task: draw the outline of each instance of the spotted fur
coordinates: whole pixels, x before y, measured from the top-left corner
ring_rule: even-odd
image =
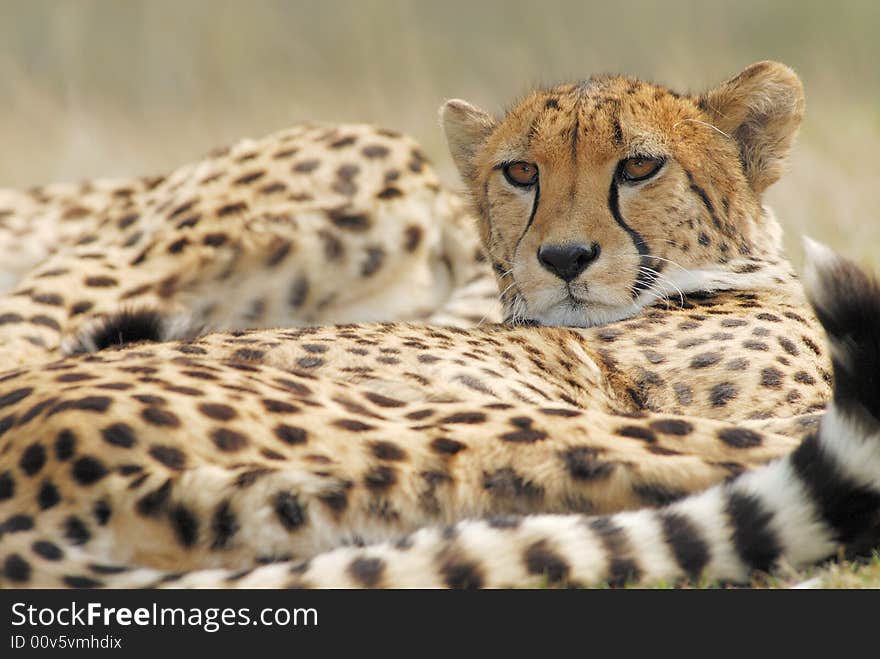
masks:
[[[690,97],[629,78],[605,78],[534,93],[499,120],[459,100],[446,105],[444,117],[450,148],[468,186],[487,259],[477,255],[464,208],[434,180],[420,150],[378,128],[299,128],[186,168],[130,201],[155,209],[128,224],[150,236],[131,259],[115,237],[64,247],[23,277],[3,303],[4,350],[19,355],[21,367],[0,373],[0,583],[7,586],[456,587],[617,585],[704,578],[738,582],[779,565],[813,563],[837,552],[875,546],[880,486],[875,382],[880,296],[875,282],[853,265],[814,246],[807,278],[815,315],[779,247],[779,227],[759,198],[779,173],[803,110],[800,83],[785,66],[762,62],[705,95]],[[294,327],[326,318],[308,306],[319,284],[347,296],[386,268],[409,287],[404,270],[437,257],[452,274],[432,303],[380,286],[372,314],[433,321]],[[562,313],[548,295],[560,285],[539,269],[537,250],[561,239],[599,244],[577,286],[604,287],[609,299],[575,302]],[[281,175],[256,163],[286,161],[285,191],[332,160],[332,177],[312,181],[315,209],[299,209],[281,237],[253,219],[263,197],[239,196],[247,186],[272,184]],[[679,296],[652,297],[639,288],[639,264],[650,255],[675,261],[690,273]],[[662,172],[642,187],[627,187],[616,177],[622,160],[648,147],[665,160]],[[237,311],[247,301],[277,295],[279,279],[288,315],[260,317],[282,329],[245,329]],[[536,162],[541,193],[506,189],[498,159]],[[85,277],[112,295],[95,297],[95,314],[80,326],[71,322],[70,290]],[[510,325],[480,324],[494,309],[474,293],[494,266]],[[383,157],[399,161],[392,195],[386,176],[362,178]],[[140,305],[127,310],[117,294],[150,284]],[[366,240],[321,243],[322,230]],[[211,248],[205,261],[188,260],[196,245]],[[200,306],[205,294],[225,315],[211,315]],[[354,200],[344,213],[330,203],[350,193]],[[627,306],[601,306],[616,295],[629,296]],[[79,354],[60,357],[64,336]],[[464,300],[471,320],[450,310]],[[413,231],[415,215],[435,222]],[[382,200],[361,213],[360,198]],[[204,333],[201,322],[232,331]],[[359,155],[337,163],[334,153]]]

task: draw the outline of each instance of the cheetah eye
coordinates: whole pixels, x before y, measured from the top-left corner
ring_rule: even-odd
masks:
[[[505,178],[513,185],[520,187],[530,187],[537,182],[538,174],[538,167],[534,164],[522,161],[505,164],[502,168]]]
[[[657,158],[642,156],[637,156],[623,160],[619,169],[621,179],[625,181],[632,182],[642,181],[651,177],[657,173],[665,162],[663,158]]]

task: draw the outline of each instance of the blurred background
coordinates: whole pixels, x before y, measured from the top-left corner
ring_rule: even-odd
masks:
[[[680,91],[701,91],[755,61],[771,57],[795,67],[807,89],[807,116],[788,176],[770,190],[769,200],[786,226],[794,260],[801,260],[796,236],[804,232],[826,241],[862,261],[880,265],[880,197],[874,163],[880,148],[880,3],[873,1],[794,1],[740,0],[736,2],[535,0],[0,0],[0,187],[25,186],[53,181],[159,173],[199,157],[214,147],[247,136],[256,137],[304,119],[377,122],[415,135],[451,185],[458,185],[437,122],[437,108],[444,99],[459,96],[498,112],[533,85],[585,78],[593,73],[623,72],[660,82]]]

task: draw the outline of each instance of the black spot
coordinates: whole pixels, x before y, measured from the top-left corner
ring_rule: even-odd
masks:
[[[35,541],[31,547],[33,552],[44,559],[52,561],[57,561],[63,559],[63,551],[58,546],[51,542],[47,541]]]
[[[44,510],[48,509],[58,504],[61,499],[60,494],[57,488],[53,483],[47,481],[42,484],[38,493],[37,501],[41,509]]]
[[[290,445],[297,445],[307,443],[307,431],[302,428],[283,424],[278,424],[273,431],[276,437],[282,441]]]
[[[365,392],[364,397],[373,403],[380,407],[393,408],[402,407],[407,404],[402,401],[371,392]]]
[[[261,401],[266,411],[273,413],[294,413],[299,412],[299,408],[289,403],[272,399],[264,399]]]
[[[76,444],[76,437],[71,430],[65,429],[60,432],[57,437],[55,443],[55,448],[56,458],[60,461],[64,461],[73,456]]]
[[[248,487],[254,483],[260,478],[272,472],[272,470],[264,468],[255,468],[243,472],[239,474],[235,481],[235,485],[240,488]]]
[[[91,571],[98,574],[109,575],[120,574],[132,569],[126,566],[91,563],[87,565]]]
[[[679,436],[685,436],[691,433],[694,429],[691,423],[683,420],[675,419],[658,419],[649,424],[652,430],[664,434]]]
[[[368,145],[363,148],[362,152],[364,156],[370,159],[383,158],[389,154],[389,149],[383,145]]]
[[[484,578],[481,570],[477,563],[460,560],[447,560],[440,566],[440,572],[447,587],[453,589],[465,589],[470,590],[483,588]]]
[[[0,524],[0,537],[2,537],[2,533],[13,533],[31,530],[34,526],[34,522],[31,516],[22,514],[18,514],[9,517],[6,521]]]
[[[211,438],[216,446],[222,451],[229,452],[239,451],[248,445],[248,438],[240,432],[225,428],[218,428],[211,433]]]
[[[108,473],[107,468],[97,459],[89,456],[85,456],[75,461],[73,465],[72,472],[74,479],[82,485],[90,485],[105,477]]]
[[[499,436],[501,440],[514,443],[532,443],[546,439],[548,436],[546,432],[528,427],[524,427],[517,430],[505,433]]]
[[[305,520],[305,513],[296,496],[288,492],[279,492],[276,496],[273,503],[274,510],[282,525],[289,531],[295,530],[304,524]]]
[[[759,498],[753,495],[735,492],[730,492],[726,506],[726,511],[733,527],[733,537],[734,545],[742,561],[752,569],[768,573],[775,565],[781,553],[781,545],[770,525],[774,513],[765,509]]]
[[[198,536],[198,520],[192,512],[182,504],[179,504],[170,511],[170,517],[175,534],[179,541],[186,547],[190,547],[194,545]]]
[[[189,238],[184,237],[170,243],[167,248],[167,251],[172,254],[177,254],[184,250],[187,245],[189,245]]]
[[[46,461],[46,452],[44,447],[40,444],[35,443],[27,447],[23,453],[19,463],[19,465],[26,475],[32,476],[41,470]]]
[[[69,516],[64,523],[64,535],[73,545],[81,545],[87,543],[91,538],[91,534],[85,524],[78,518],[74,516]]]
[[[762,436],[758,433],[749,429],[736,427],[732,428],[726,428],[718,432],[718,438],[730,446],[737,448],[750,448],[762,445]]]
[[[385,252],[383,248],[375,246],[366,248],[366,258],[361,264],[360,272],[362,276],[369,277],[376,273],[381,267],[385,259]]]
[[[117,286],[118,282],[115,278],[107,276],[91,276],[85,278],[84,282],[87,287],[94,287],[103,288]]]
[[[799,371],[793,375],[793,379],[797,382],[801,384],[810,385],[814,385],[816,382],[815,378],[804,371]]]
[[[691,580],[697,580],[710,559],[709,548],[697,529],[684,515],[672,512],[661,512],[660,517],[665,542],[669,545],[678,564]]]
[[[333,425],[353,432],[363,432],[373,430],[374,426],[352,419],[340,419],[333,422]]]
[[[710,391],[710,401],[712,405],[717,407],[726,405],[731,400],[737,397],[738,392],[734,384],[727,382],[714,385]]]
[[[466,444],[450,439],[441,437],[433,440],[430,445],[433,451],[443,454],[453,455],[467,448]]]
[[[6,407],[17,403],[29,396],[33,392],[33,388],[29,387],[24,388],[19,388],[1,396],[0,397],[0,408]]]
[[[65,575],[62,579],[65,585],[71,588],[78,588],[88,589],[100,587],[104,584],[101,582],[90,577],[79,575]]]
[[[54,318],[41,314],[40,315],[36,315],[30,318],[30,322],[33,324],[47,327],[56,331],[61,331],[61,325]]]
[[[141,413],[142,418],[147,422],[153,425],[163,427],[180,427],[180,421],[176,415],[171,412],[155,406],[151,406],[143,409]]]
[[[157,489],[145,495],[139,499],[135,507],[138,513],[145,516],[155,516],[159,511],[163,509],[170,496],[172,486],[172,482],[169,478]]]
[[[242,202],[237,202],[224,205],[217,209],[217,216],[222,217],[243,212],[247,210],[248,207],[246,203]]]
[[[219,505],[212,517],[211,524],[211,529],[213,537],[211,549],[217,550],[226,548],[232,538],[238,531],[240,527],[228,501],[225,501]]]
[[[368,588],[375,588],[379,583],[385,568],[385,562],[380,558],[373,558],[357,557],[348,567],[348,573],[360,586]]]
[[[630,425],[621,427],[616,430],[616,434],[625,437],[637,439],[651,443],[656,442],[656,436],[652,430],[639,426]]]
[[[541,486],[526,480],[511,468],[507,467],[498,469],[493,472],[483,472],[483,488],[490,492],[493,496],[503,499],[524,499],[531,502],[540,501],[544,495],[544,491]]]
[[[538,541],[529,546],[524,555],[524,561],[529,573],[546,577],[549,584],[556,585],[563,584],[567,581],[570,571],[570,566],[564,558],[548,547],[546,541]]]
[[[264,171],[257,170],[245,174],[234,180],[233,183],[235,185],[246,185],[258,180],[266,175]]]
[[[181,450],[175,447],[163,445],[153,445],[149,450],[149,455],[162,464],[171,469],[180,470],[184,468],[186,463],[186,456]]]
[[[106,412],[109,407],[112,403],[112,399],[108,397],[98,396],[88,396],[80,399],[61,401],[50,410],[47,416],[52,416],[59,413],[71,410],[88,411],[102,413]]]
[[[96,376],[85,373],[68,372],[70,373],[63,373],[56,378],[56,381],[64,383],[79,382],[95,379]],[[37,405],[45,404],[45,400],[44,402]]]
[[[16,414],[10,414],[2,419],[0,422],[0,437],[1,437],[16,424]],[[22,418],[25,420],[19,424],[25,423],[31,420],[33,417],[28,418],[32,412],[27,412]],[[42,411],[42,403],[38,403],[35,407],[41,407],[34,416]],[[55,401],[51,399],[43,402],[50,404]]]
[[[3,574],[10,582],[17,583],[23,583],[29,581],[31,574],[31,566],[19,554],[11,554],[5,560],[3,568]]]
[[[291,242],[286,240],[280,240],[273,248],[271,253],[265,262],[268,267],[273,267],[277,265],[287,257],[292,248]]]
[[[304,277],[299,277],[292,283],[288,296],[288,304],[293,308],[298,308],[302,307],[306,300],[310,288],[309,281]]]
[[[93,507],[93,514],[98,524],[102,526],[106,525],[112,515],[112,510],[109,503],[103,499],[96,502]]]
[[[382,465],[368,470],[364,475],[364,484],[370,490],[376,492],[381,492],[386,490],[396,483],[397,479],[396,472],[392,467],[386,465]]]
[[[781,387],[784,376],[785,373],[774,367],[763,368],[761,374],[761,385],[768,388],[777,389]]]
[[[709,352],[707,353],[701,353],[693,358],[690,364],[691,368],[702,368],[714,365],[721,361],[722,357],[721,353],[715,352]]]
[[[108,443],[115,446],[123,448],[130,448],[135,445],[136,441],[134,432],[128,424],[120,422],[111,425],[102,429],[101,434],[104,440]]]
[[[563,408],[540,408],[539,411],[544,414],[549,416],[570,417],[574,417],[579,416],[583,413],[581,411]]]
[[[380,460],[395,461],[405,460],[407,456],[405,452],[397,445],[391,442],[385,441],[375,441],[370,444],[370,449],[373,455]]]
[[[354,136],[345,136],[334,141],[329,144],[329,148],[338,149],[353,145],[358,139]]]
[[[348,507],[348,497],[346,492],[343,488],[339,490],[319,495],[318,499],[335,513],[341,513]]]
[[[592,480],[607,477],[615,468],[615,464],[598,460],[597,456],[601,453],[599,449],[592,447],[583,446],[570,448],[560,454],[568,472],[574,480]]]
[[[0,476],[0,501],[6,500],[14,496],[15,490],[15,482],[10,471],[4,471]]]
[[[474,424],[483,423],[486,419],[486,415],[481,412],[461,412],[445,417],[439,420],[439,424],[454,423]]]
[[[293,166],[292,171],[300,173],[308,173],[313,171],[320,166],[320,161],[313,159],[308,159],[310,160],[305,160],[298,163]]]
[[[230,406],[224,404],[210,403],[203,403],[198,406],[198,410],[204,415],[212,419],[223,421],[227,421],[233,419],[237,416],[235,409]]]
[[[344,208],[327,211],[328,217],[334,225],[340,228],[356,232],[363,232],[369,229],[371,224],[369,216],[363,213],[351,213]]]
[[[231,357],[233,359],[248,361],[257,361],[262,360],[265,354],[263,351],[250,348],[243,348],[235,351]]]

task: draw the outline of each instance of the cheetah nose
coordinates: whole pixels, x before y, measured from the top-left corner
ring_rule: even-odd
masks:
[[[589,245],[570,243],[558,245],[544,245],[539,248],[537,256],[543,267],[568,283],[574,279],[588,267],[591,263],[597,259],[601,251],[600,247],[596,242]]]

